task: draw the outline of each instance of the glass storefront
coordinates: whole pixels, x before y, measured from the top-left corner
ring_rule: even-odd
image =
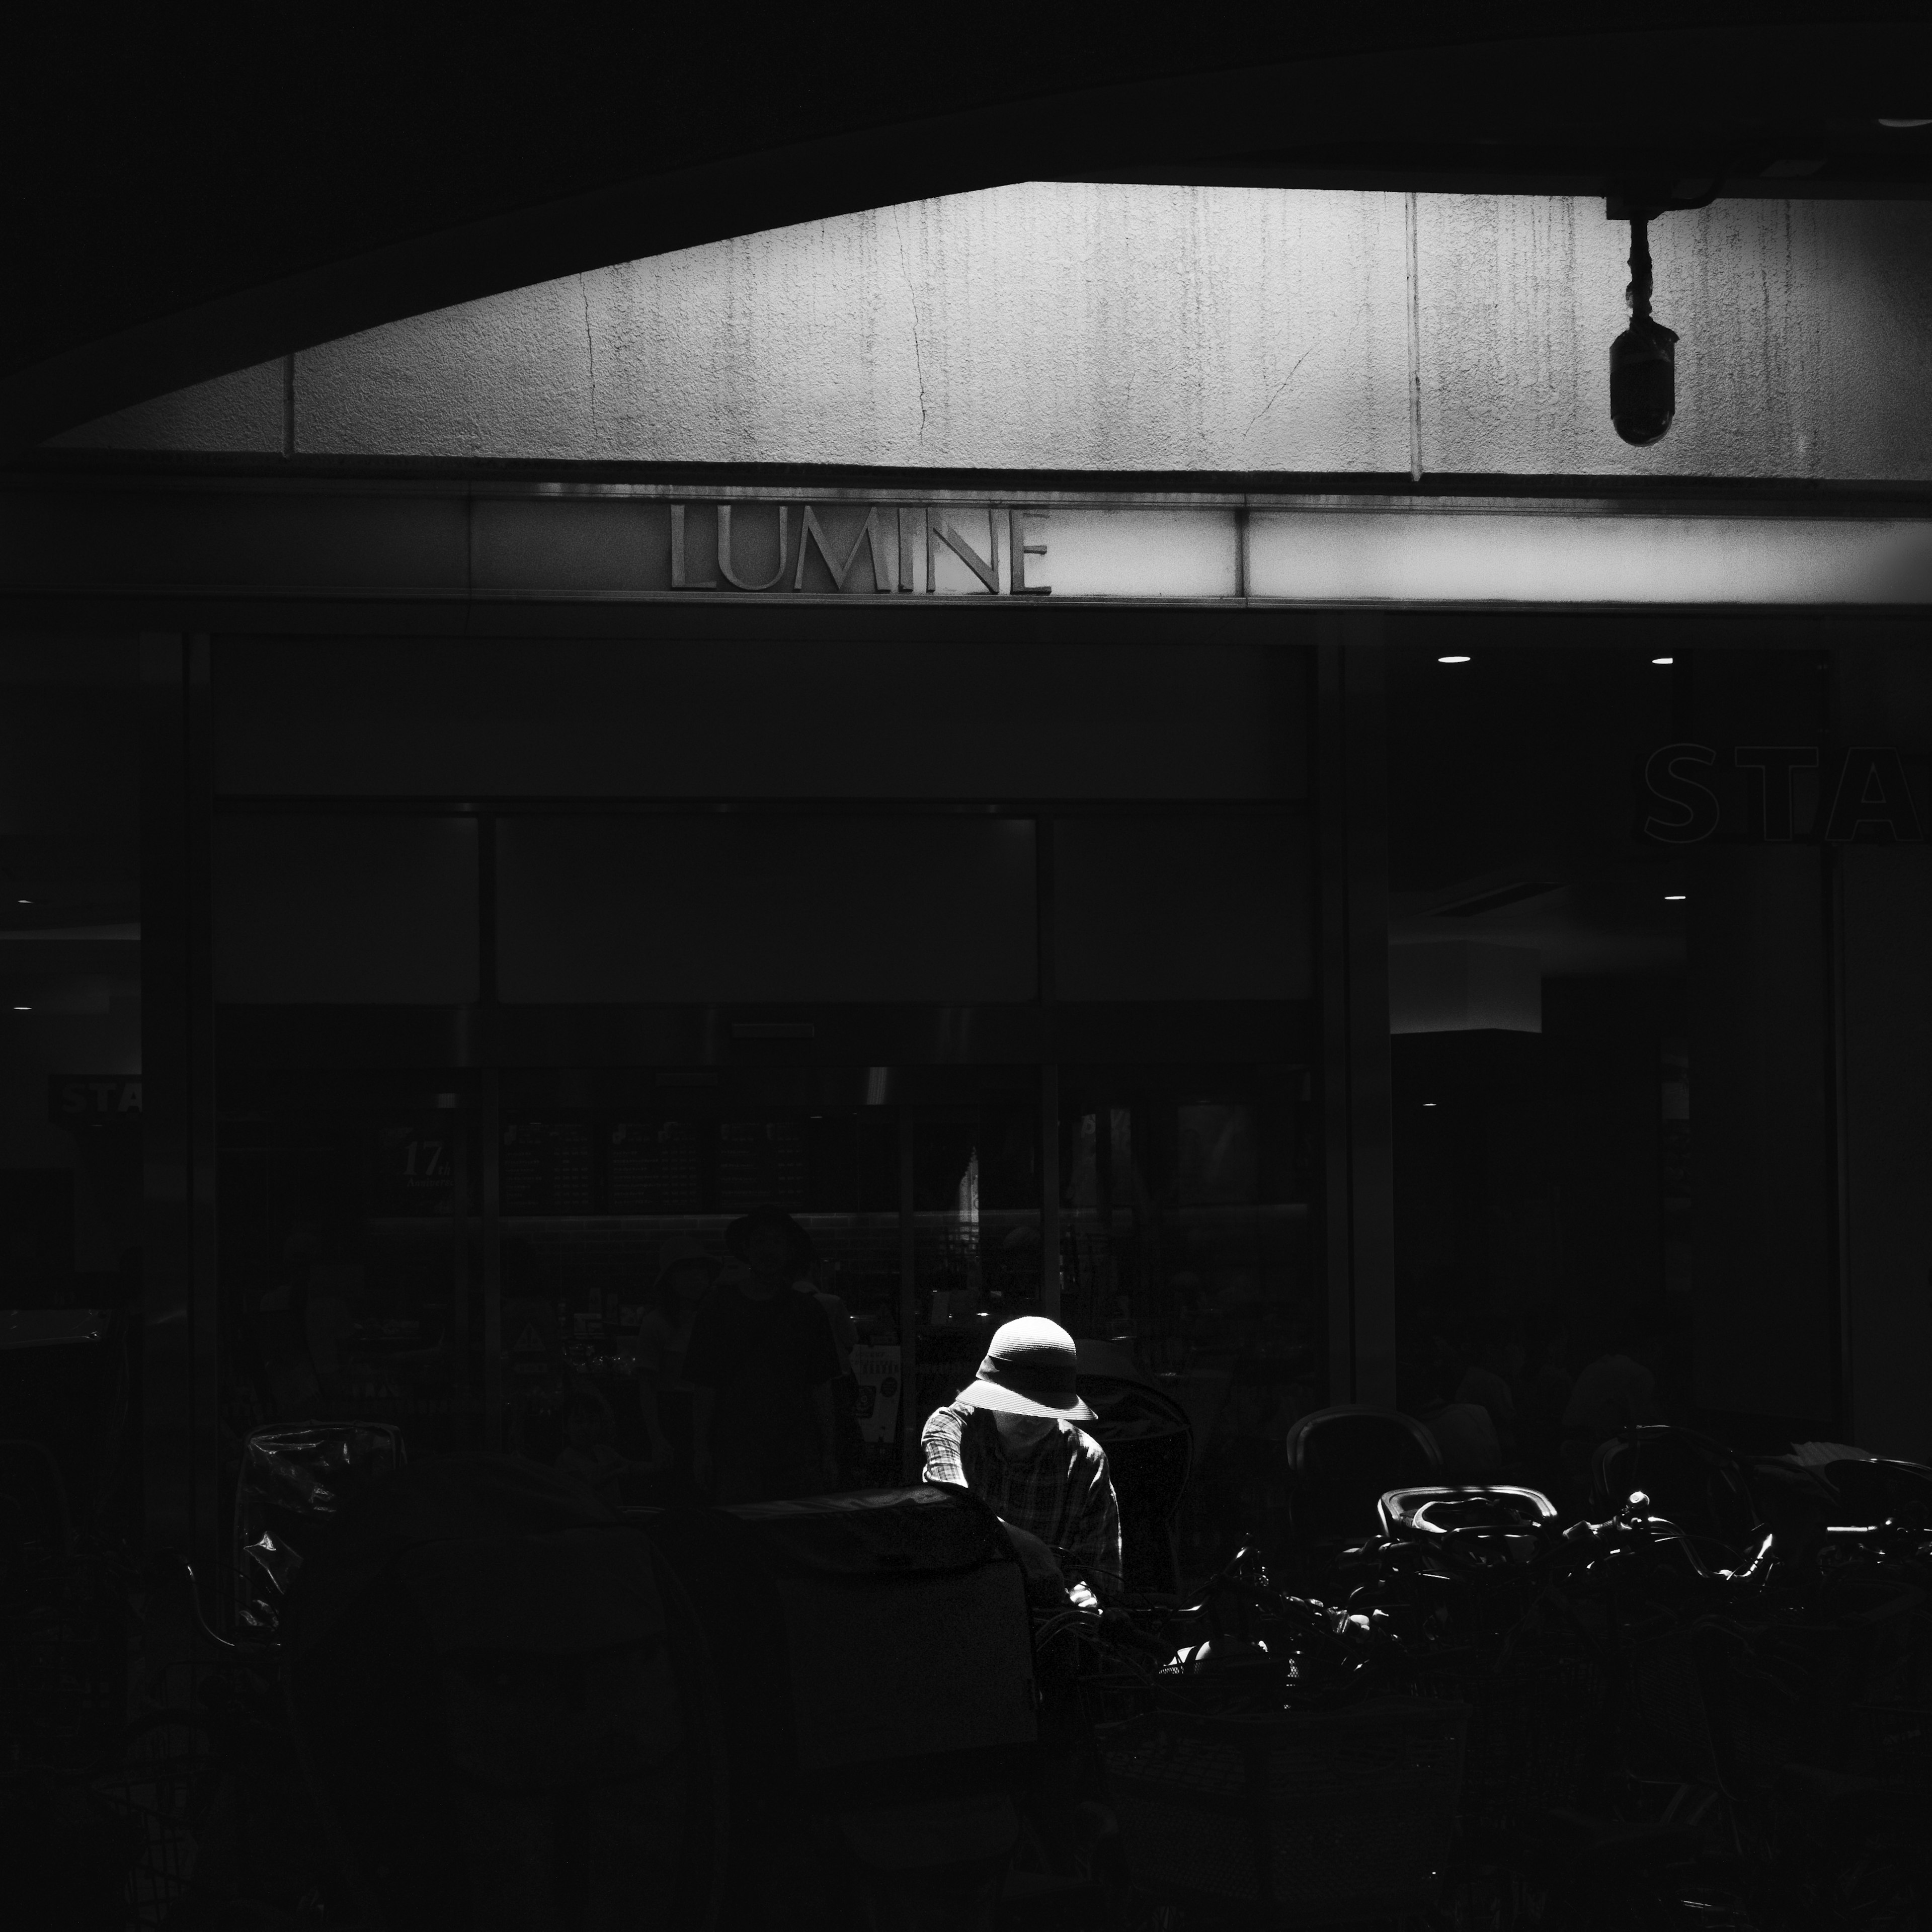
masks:
[[[1490,626],[1415,620],[1390,648],[1382,712],[1388,849],[1392,1384],[1375,1385],[1372,1280],[1355,1276],[1352,1339],[1334,1334],[1332,1078],[1318,1048],[1319,912],[1309,800],[1132,801],[1115,770],[1093,798],[1038,806],[873,795],[858,809],[753,797],[706,807],[609,795],[533,803],[513,737],[497,752],[496,803],[338,796],[321,808],[255,794],[217,801],[224,1406],[232,1426],[326,1408],[402,1424],[424,1448],[489,1442],[554,1454],[568,1389],[600,1391],[638,1499],[653,1499],[647,1314],[678,1244],[725,1258],[730,1222],[762,1204],[794,1214],[812,1240],[809,1282],[842,1324],[841,1472],[855,1484],[910,1478],[923,1418],[972,1376],[992,1328],[1015,1313],[1052,1311],[1105,1363],[1177,1404],[1193,1435],[1179,1541],[1192,1570],[1281,1516],[1286,1430],[1332,1400],[1390,1400],[1422,1413],[1490,1380],[1507,1466],[1563,1487],[1561,1391],[1594,1361],[1640,1354],[1661,1416],[1730,1429],[1751,1406],[1726,1383],[1723,1228],[1742,1213],[1732,1181],[1690,1157],[1690,1106],[1736,1112],[1750,1043],[1713,998],[1752,927],[1784,908],[1822,949],[1824,774],[1792,766],[1793,838],[1779,849],[1737,745],[1832,746],[1827,652],[1801,637],[1700,646],[1682,623]],[[1820,1205],[1759,1271],[1828,1364],[1834,1344]],[[1660,751],[1710,743],[1721,826],[1686,842]],[[1828,1367],[1765,1426],[1827,1432],[1836,1401]],[[1785,1159],[1789,1182],[1824,1202],[1822,1143],[1815,1174]],[[244,693],[259,727],[268,688],[257,664]],[[511,690],[526,673],[500,648],[496,675]],[[1351,1158],[1375,1156],[1358,1113]],[[1305,698],[1280,728],[1306,735]]]
[[[1845,894],[1875,868],[1911,890],[1928,772],[1901,701],[1924,683],[1924,655],[1900,638],[1828,623],[1546,620],[1443,625],[1390,653],[1388,717],[1394,1208],[1401,1401],[1418,1413],[1486,1385],[1495,1393],[1508,1460],[1559,1494],[1577,1490],[1586,1424],[1570,1394],[1593,1366],[1643,1387],[1648,1418],[1702,1427],[1767,1454],[1844,1431],[1849,1416],[1840,1169],[1832,1123],[1850,986],[1861,972]],[[1887,705],[1858,703],[1861,684],[1891,694]]]
[[[729,1273],[732,1222],[762,1205],[793,1215],[812,1244],[796,1286],[823,1298],[841,1341],[840,1477],[855,1486],[915,1479],[923,1420],[974,1376],[993,1329],[1018,1314],[1054,1314],[1117,1381],[1156,1390],[1192,1427],[1196,1468],[1179,1532],[1186,1561],[1202,1562],[1272,1494],[1269,1440],[1327,1396],[1326,1292],[1316,1283],[1318,1131],[1308,653],[1238,641],[1107,653],[1078,638],[1032,653],[1039,715],[1001,743],[946,703],[954,668],[829,650],[812,680],[752,646],[768,689],[737,710],[769,755],[700,777],[658,739],[646,656],[597,644],[488,646],[458,713],[425,704],[421,662],[344,650],[370,682],[356,698],[318,688],[312,645],[225,644],[216,652],[214,861],[223,1411],[228,1432],[326,1414],[401,1425],[413,1451],[492,1445],[555,1456],[573,1399],[602,1402],[633,1502],[682,1493],[655,1438],[678,1399],[661,1360],[679,1256]],[[830,763],[777,725],[842,682],[867,690],[875,730]],[[627,707],[645,754],[634,765],[596,752]],[[656,659],[682,676],[719,670],[671,644]],[[407,768],[392,757],[399,712],[419,740]],[[572,767],[554,755],[574,724],[590,750]],[[922,772],[898,749],[907,733],[930,743]],[[319,708],[333,731],[326,762],[311,747]]]
[[[1846,1426],[1846,1255],[1830,1089],[1878,1039],[1844,988],[1892,954],[1858,936],[1893,903],[1924,843],[1922,654],[1906,640],[1821,622],[1412,617],[1392,622],[1348,710],[1348,781],[1338,785],[1315,644],[1220,628],[1160,649],[1076,628],[1022,659],[1000,638],[983,647],[1041,695],[1011,741],[941,706],[971,657],[945,644],[929,662],[830,644],[810,667],[752,640],[429,642],[382,656],[363,640],[222,640],[205,648],[206,843],[143,860],[138,776],[193,752],[175,711],[184,658],[147,741],[135,644],[10,647],[8,930],[7,1300],[20,1314],[124,1307],[146,1286],[183,1314],[146,1352],[198,1430],[165,1439],[178,1471],[216,1444],[203,1500],[219,1511],[249,1428],[327,1415],[400,1426],[414,1454],[488,1445],[554,1455],[572,1390],[596,1392],[640,1501],[676,1492],[654,1443],[652,1322],[680,1252],[728,1270],[733,1221],[764,1204],[796,1216],[812,1245],[799,1278],[838,1324],[841,1479],[856,1486],[910,1479],[923,1419],[972,1376],[992,1330],[1016,1313],[1054,1314],[1111,1386],[1151,1390],[1192,1437],[1178,1544],[1195,1574],[1282,1514],[1286,1430],[1330,1401],[1394,1402],[1419,1414],[1488,1386],[1507,1467],[1562,1487],[1564,1391],[1591,1364],[1628,1355],[1649,1376],[1656,1414],[1768,1442]],[[212,1241],[142,1216],[143,1072],[191,1112],[207,1080],[212,1185],[188,1186]],[[709,721],[728,691],[759,755],[694,760],[652,710],[664,677]],[[844,733],[835,766],[778,729],[830,688],[866,692],[868,730]],[[1378,986],[1364,962],[1387,940],[1387,1127],[1377,1125]],[[212,1020],[140,1036],[146,987]],[[180,934],[197,863],[208,892],[202,964]],[[1393,1244],[1384,1278],[1371,1239],[1384,1198]],[[180,1153],[150,1134],[148,1180]]]
[[[0,1567],[47,1554],[67,1533],[136,1534],[140,1521],[140,1318],[142,1279],[142,698],[140,647],[133,638],[14,636],[0,640],[0,1409],[4,1412]]]

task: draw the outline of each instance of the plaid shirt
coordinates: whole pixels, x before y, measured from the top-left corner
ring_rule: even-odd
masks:
[[[1103,1592],[1120,1589],[1122,1572],[1121,1534],[1118,1504],[1105,1450],[1081,1429],[1064,1420],[1054,1424],[1054,1432],[1024,1457],[1010,1460],[1002,1450],[992,1414],[956,1402],[934,1412],[922,1431],[926,1478],[969,1488],[1008,1522],[1040,1538],[1055,1553],[1065,1571]]]

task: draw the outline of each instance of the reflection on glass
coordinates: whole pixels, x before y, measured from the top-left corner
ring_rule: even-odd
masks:
[[[1036,1105],[1016,1099],[994,1100],[950,1115],[923,1113],[914,1125],[912,1214],[918,1372],[911,1433],[914,1443],[926,1417],[974,1377],[992,1331],[1006,1321],[1042,1310],[1042,1266]]]
[[[480,1252],[476,1239],[471,1118],[451,1094],[365,1093],[350,1095],[298,1080],[255,1082],[232,1076],[225,1082],[220,1132],[224,1420],[238,1438],[256,1426],[352,1421],[400,1427],[413,1453],[434,1453],[476,1444],[481,1433]]]
[[[825,1308],[842,1366],[833,1402],[842,1479],[854,1486],[897,1480],[898,1468],[900,1232],[896,1117],[863,1106],[780,1105],[748,1083],[694,1069],[661,1075],[653,1104],[622,1103],[601,1111],[512,1110],[502,1129],[503,1316],[508,1440],[522,1453],[548,1462],[566,1456],[574,1428],[616,1473],[614,1486],[628,1503],[669,1503],[689,1498],[692,1390],[682,1376],[682,1357],[698,1300],[744,1268],[730,1238],[733,1222],[763,1205],[793,1216],[811,1243],[794,1286]]]
[[[1180,1522],[1183,1570],[1198,1576],[1223,1561],[1243,1535],[1264,1533],[1280,1516],[1283,1439],[1292,1422],[1326,1401],[1326,1310],[1312,1272],[1308,1218],[1311,1129],[1301,1072],[1240,1071],[1180,1082],[1150,1069],[1067,1072],[1062,1089],[1062,1318],[1078,1336],[1128,1352],[1138,1371],[1180,1406],[1192,1430],[1194,1466]]]

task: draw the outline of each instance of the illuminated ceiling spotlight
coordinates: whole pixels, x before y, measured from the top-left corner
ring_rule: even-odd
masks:
[[[1666,893],[1664,896],[1667,902],[1684,902],[1687,898],[1687,895],[1682,892]]]
[[[1669,656],[1662,656],[1652,658],[1651,662],[1653,665],[1667,666],[1674,664],[1674,657]]]
[[[1446,664],[1467,664],[1472,661],[1470,656],[1462,654],[1451,654],[1438,656],[1437,662]]]
[[[1702,208],[1716,199],[1717,184],[1708,192],[1694,197],[1642,184],[1612,191],[1606,199],[1606,214],[1610,220],[1628,221],[1630,228],[1630,281],[1625,294],[1630,309],[1630,325],[1613,341],[1610,352],[1610,410],[1614,428],[1622,440],[1639,447],[1658,442],[1670,428],[1675,414],[1675,347],[1679,337],[1652,314],[1652,269],[1648,239],[1648,224],[1661,214]],[[1676,190],[1698,184],[1679,182]]]

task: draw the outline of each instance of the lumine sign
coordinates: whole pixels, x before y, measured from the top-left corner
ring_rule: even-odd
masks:
[[[1040,526],[1051,514],[1040,508],[867,505],[856,528],[828,511],[839,535],[829,533],[817,505],[804,504],[794,526],[791,506],[724,502],[705,506],[716,517],[715,545],[707,545],[687,530],[688,503],[670,505],[670,585],[673,590],[692,591],[725,588],[754,592],[819,589],[820,569],[833,590],[939,593],[941,556],[956,557],[985,594],[1039,596],[1051,595],[1051,586],[1037,579],[1048,550]],[[748,566],[741,549],[746,532],[734,524],[747,509],[776,509],[776,565],[771,570],[770,524],[760,534],[758,565]],[[1002,570],[1003,526],[1010,565]],[[959,526],[969,520],[974,526],[970,535]]]

